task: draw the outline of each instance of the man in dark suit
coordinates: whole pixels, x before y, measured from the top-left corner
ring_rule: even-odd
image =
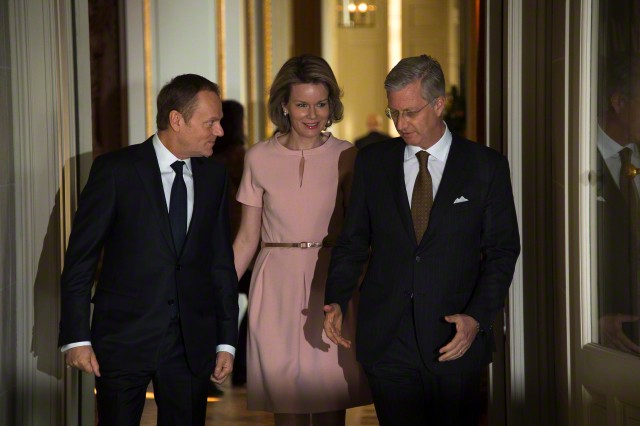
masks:
[[[597,136],[597,154],[598,182],[597,191],[598,267],[597,271],[600,333],[599,343],[618,350],[638,354],[640,350],[640,193],[640,152],[638,145],[640,139],[640,59],[625,57],[603,62],[601,70],[606,78],[600,79],[603,83],[599,88],[599,124]]]
[[[98,157],[93,164],[89,179],[81,195],[68,246],[61,283],[62,304],[59,343],[65,354],[66,363],[96,376],[98,416],[101,425],[139,424],[147,387],[152,380],[158,411],[158,425],[204,425],[208,380],[221,383],[232,371],[234,346],[237,339],[238,298],[236,276],[231,245],[227,201],[227,177],[224,167],[210,159],[216,138],[224,133],[220,125],[222,110],[217,85],[198,75],[189,74],[176,77],[160,91],[157,101],[157,133],[145,142]],[[90,291],[102,250],[102,267],[93,298]],[[90,327],[90,300],[95,305]]]
[[[355,140],[354,143],[359,150],[370,144],[391,138],[389,135],[380,131],[381,125],[381,119],[379,115],[371,113],[367,117],[367,127],[369,132],[365,135]]]
[[[437,61],[426,55],[403,59],[391,71],[384,82],[388,100],[387,116],[392,119],[401,137],[371,145],[359,152],[356,162],[352,194],[343,231],[333,250],[325,298],[325,332],[334,343],[350,348],[350,336],[341,336],[341,322],[349,300],[368,259],[367,271],[361,286],[356,338],[357,355],[367,374],[380,423],[384,425],[477,425],[481,371],[490,362],[493,343],[492,320],[503,307],[520,249],[517,223],[507,160],[497,152],[451,134],[442,119],[445,100],[444,74]]]

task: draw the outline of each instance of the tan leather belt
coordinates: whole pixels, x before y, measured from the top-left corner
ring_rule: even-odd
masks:
[[[268,247],[291,248],[299,248],[303,249],[312,248],[324,248],[334,246],[329,242],[310,242],[288,243],[281,243],[267,242],[263,242],[262,245],[264,247]]]

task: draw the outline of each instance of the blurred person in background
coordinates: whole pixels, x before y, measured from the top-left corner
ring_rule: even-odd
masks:
[[[366,146],[373,143],[388,139],[390,138],[390,135],[381,131],[382,119],[380,115],[375,113],[372,113],[367,116],[367,121],[366,121],[368,132],[367,134],[355,140],[354,143],[359,150]]]

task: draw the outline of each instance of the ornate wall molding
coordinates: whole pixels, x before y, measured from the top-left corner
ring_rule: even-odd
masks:
[[[272,0],[263,0],[263,9],[262,13],[263,23],[263,37],[262,55],[264,59],[263,64],[263,101],[265,114],[264,115],[264,137],[268,136],[273,132],[274,128],[266,112],[268,109],[269,91],[273,78],[272,74],[273,64],[273,49],[272,24],[273,20],[272,9]]]
[[[245,23],[247,44],[246,57],[246,62],[248,71],[246,84],[247,90],[247,105],[246,105],[248,129],[248,144],[250,146],[258,141],[258,135],[256,102],[258,98],[257,91],[257,79],[256,40],[255,16],[256,14],[254,0],[246,0],[246,19]]]
[[[226,5],[225,0],[217,0],[216,5],[216,36],[217,58],[217,83],[219,84],[221,97],[223,99],[227,99],[227,81],[226,58],[226,27],[225,23]]]
[[[153,101],[155,97],[153,86],[152,30],[151,25],[152,20],[151,15],[151,0],[143,0],[142,5],[143,29],[144,80],[145,117],[145,138],[154,132],[155,128]]]

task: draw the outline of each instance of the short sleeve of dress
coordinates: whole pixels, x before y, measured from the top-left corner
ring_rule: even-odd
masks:
[[[250,149],[245,156],[245,159],[243,173],[236,198],[239,203],[255,207],[263,207],[263,198],[264,189],[257,180],[257,177],[255,173],[256,163],[256,149]]]

